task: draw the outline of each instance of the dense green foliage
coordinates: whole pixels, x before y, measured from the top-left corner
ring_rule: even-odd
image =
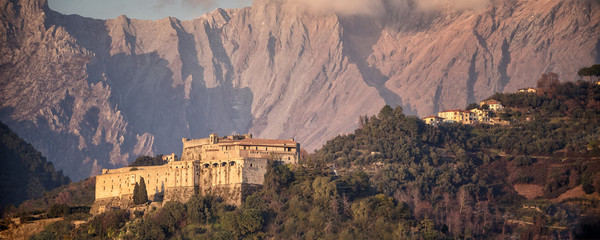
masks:
[[[578,73],[579,76],[585,76],[589,77],[592,76],[600,79],[600,64],[596,64],[589,67],[585,67],[579,70]]]
[[[357,169],[370,172],[372,184],[377,190],[408,204],[418,218],[431,216],[439,229],[448,228],[452,235],[484,237],[502,232],[499,223],[503,221],[499,216],[520,203],[523,199],[512,190],[511,183],[534,183],[544,187],[544,197],[553,198],[582,183],[588,193],[594,192],[600,185],[600,177],[597,160],[600,135],[600,86],[585,81],[560,83],[557,75],[551,73],[543,75],[538,84],[538,93],[495,94],[491,99],[499,100],[507,109],[499,114],[510,122],[509,126],[445,124],[438,127],[428,126],[415,117],[402,115],[402,108],[384,107],[376,117],[361,117],[361,127],[352,134],[340,136],[331,140],[313,156],[317,160],[331,164],[339,172],[351,172]],[[477,214],[465,214],[464,208],[477,209]],[[557,164],[559,157],[563,163],[560,168],[551,168],[551,164]],[[577,157],[573,160],[566,161],[570,157]]]
[[[155,157],[145,156],[140,156],[135,159],[131,164],[129,164],[130,167],[139,166],[150,166],[163,165],[166,163],[162,158],[163,155],[156,155]]]
[[[45,192],[41,198],[37,199],[31,199],[24,202],[15,210],[21,214],[29,212],[43,211],[44,209],[48,209],[57,204],[63,204],[73,206],[89,207],[94,203],[95,187],[95,176],[78,182],[74,182],[54,189],[50,191]]]
[[[42,197],[45,192],[70,182],[69,178],[64,176],[62,171],[55,171],[52,163],[47,162],[45,157],[13,132],[4,124],[0,122],[0,163],[3,167],[0,167],[0,197],[0,210],[2,211],[7,204],[19,205],[24,200]]]
[[[134,220],[120,210],[105,213],[67,234],[70,225],[64,224],[44,230],[43,235],[80,239],[122,238],[127,239],[442,239],[447,238],[478,239],[519,237],[523,239],[593,237],[598,232],[600,201],[586,198],[556,199],[559,195],[580,185],[585,192],[594,193],[600,191],[600,166],[598,159],[600,140],[600,124],[597,120],[600,115],[600,86],[583,82],[559,84],[556,74],[548,74],[540,78],[539,93],[497,94],[491,97],[502,102],[507,111],[497,113],[511,123],[507,126],[444,124],[437,127],[427,125],[417,117],[403,115],[402,108],[385,106],[376,116],[360,118],[360,128],[353,133],[332,138],[322,148],[306,158],[296,167],[271,162],[268,167],[263,188],[247,197],[240,207],[229,206],[216,197],[195,195],[188,203],[168,202],[161,208],[144,212],[136,211]],[[528,200],[516,193],[515,184],[528,184],[541,187],[542,195]]]

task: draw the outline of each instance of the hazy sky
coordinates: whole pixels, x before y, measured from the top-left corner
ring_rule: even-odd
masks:
[[[153,20],[161,19],[170,16],[176,17],[182,20],[186,20],[193,19],[207,12],[212,11],[217,8],[238,8],[251,5],[251,0],[48,0],[49,8],[64,14],[77,14],[82,16],[100,19],[107,19],[114,18],[120,15],[126,15],[130,18]]]

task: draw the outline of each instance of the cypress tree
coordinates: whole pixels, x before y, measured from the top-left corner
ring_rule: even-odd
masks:
[[[142,201],[140,199],[140,185],[136,182],[134,187],[133,194],[133,200],[134,204],[141,204],[138,202]]]
[[[143,177],[140,177],[139,197],[140,202],[136,204],[140,204],[145,203],[148,201],[148,196],[145,181]]]

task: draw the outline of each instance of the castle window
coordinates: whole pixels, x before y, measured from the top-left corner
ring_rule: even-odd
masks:
[[[222,162],[221,165],[222,166],[226,166],[228,164],[226,162]]]
[[[253,167],[253,165],[254,164],[250,163],[250,167]]]
[[[214,163],[213,166],[214,167],[218,167],[218,163]]]
[[[209,168],[210,165],[208,164],[204,164],[204,168]]]
[[[230,164],[230,166],[234,166],[235,165],[235,161],[231,161]]]

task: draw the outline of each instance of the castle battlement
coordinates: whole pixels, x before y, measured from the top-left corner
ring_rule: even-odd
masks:
[[[197,190],[201,193],[210,193],[221,196],[227,203],[239,205],[248,194],[263,184],[268,160],[280,161],[289,164],[296,164],[299,158],[300,144],[293,140],[253,139],[250,134],[219,137],[215,134],[211,134],[207,139],[182,139],[183,145],[182,156],[179,160],[175,154],[167,155],[168,162],[164,165],[152,166],[125,167],[117,169],[103,169],[101,175],[96,176],[96,192],[94,205],[91,212],[95,214],[107,207],[129,207],[132,203],[133,189],[143,176],[150,199],[156,201],[177,201],[186,202]]]

